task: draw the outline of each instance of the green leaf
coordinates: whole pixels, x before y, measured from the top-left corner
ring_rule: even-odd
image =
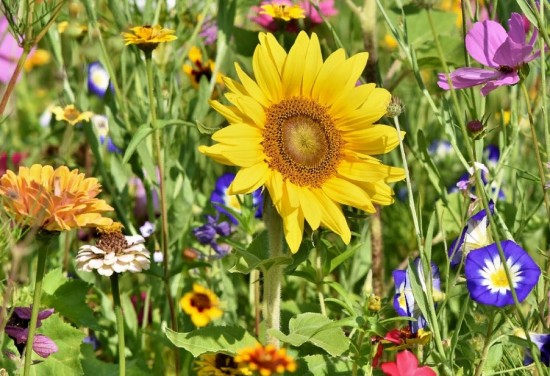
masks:
[[[140,143],[150,134],[152,133],[153,129],[147,123],[139,126],[138,130],[135,133],[126,149],[123,159],[123,164],[127,163]]]
[[[325,355],[312,355],[306,356],[298,360],[298,367],[297,374],[305,376],[324,375],[343,376],[351,375],[351,368],[349,362],[338,361]]]
[[[80,280],[68,279],[63,274],[60,268],[57,268],[48,273],[44,278],[42,304],[50,308],[54,308],[56,312],[60,313],[72,322],[78,326],[83,326],[95,330],[100,330],[102,329],[92,311],[86,303],[86,296],[91,286],[87,283]]]
[[[81,360],[81,365],[85,375],[117,376],[119,375],[119,368],[117,364],[103,362],[96,358],[92,346],[84,344],[82,347],[82,353],[83,357]],[[151,370],[149,370],[142,359],[134,359],[126,362],[126,376],[146,376],[151,375]]]
[[[333,356],[339,356],[345,352],[350,346],[349,340],[345,335],[343,331],[339,326],[341,323],[333,321],[321,314],[311,312],[298,315],[290,320],[289,325],[289,335],[286,335],[279,331],[271,328],[268,333],[274,336],[282,341],[298,347],[306,342],[310,342],[316,346],[321,348]]]
[[[42,362],[36,364],[31,367],[30,375],[80,375],[84,374],[79,360],[80,352],[80,348],[85,335],[82,331],[74,328],[69,323],[64,323],[57,313],[42,321],[42,325],[37,332],[43,334],[50,338],[56,343],[58,350]],[[35,353],[32,358],[39,358]]]
[[[256,236],[245,252],[237,249],[235,253],[238,257],[236,263],[229,270],[229,272],[246,274],[255,269],[259,268],[265,271],[276,265],[290,265],[293,260],[291,256],[281,256],[273,258],[270,258],[268,252],[268,241],[267,232],[264,231],[257,236]]]
[[[173,331],[169,328],[165,328],[165,333],[168,339],[176,346],[184,349],[190,352],[196,357],[204,353],[211,352],[222,352],[231,354],[235,354],[239,350],[245,347],[251,347],[257,345],[257,340],[244,329],[240,327],[220,326],[211,326],[199,329],[186,333],[180,333]]]

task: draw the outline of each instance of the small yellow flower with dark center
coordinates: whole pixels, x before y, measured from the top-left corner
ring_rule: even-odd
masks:
[[[285,349],[278,349],[274,346],[270,344],[264,347],[260,343],[256,347],[246,348],[238,352],[234,359],[241,369],[249,371],[256,371],[262,376],[269,376],[273,374],[281,374],[284,372],[296,372],[297,366],[293,358],[287,355]]]
[[[24,226],[35,226],[48,231],[64,231],[84,227],[92,227],[111,224],[112,220],[102,216],[102,212],[114,210],[105,201],[95,198],[101,191],[101,187],[96,178],[85,178],[84,174],[79,174],[78,170],[70,170],[66,167],[62,166],[54,170],[52,166],[35,164],[29,168],[21,166],[17,175],[9,169],[0,179],[0,196],[7,212],[12,215],[16,222]]]
[[[144,244],[145,240],[141,235],[126,236],[121,233],[123,227],[120,223],[116,222],[110,225],[98,227],[97,230],[99,238],[95,246],[89,245],[85,245],[80,248],[76,258],[76,266],[78,270],[89,272],[95,270],[101,275],[106,276],[110,276],[114,273],[122,273],[128,271],[134,273],[149,269],[150,265],[150,252],[146,249]]]
[[[314,32],[310,37],[302,31],[288,54],[279,44],[273,35],[260,33],[260,43],[255,50],[252,61],[255,79],[246,74],[237,63],[236,70],[240,83],[226,78],[225,83],[230,92],[225,95],[231,105],[225,105],[217,101],[211,101],[212,107],[225,117],[230,124],[212,135],[212,139],[218,143],[212,146],[200,146],[198,150],[221,164],[241,167],[228,190],[229,195],[250,193],[262,186],[266,187],[278,212],[282,217],[285,237],[291,251],[296,252],[301,244],[305,220],[314,231],[323,225],[339,235],[346,244],[351,241],[351,233],[340,205],[348,205],[371,213],[375,212],[374,204],[387,205],[393,203],[393,189],[387,184],[404,179],[404,169],[385,165],[372,156],[387,153],[399,145],[400,134],[393,127],[375,124],[386,112],[391,96],[389,92],[372,84],[355,86],[369,58],[367,53],[360,53],[347,59],[343,49],[336,51],[323,62],[319,40]]]
[[[216,319],[222,316],[223,312],[219,307],[219,301],[217,296],[210,290],[195,283],[193,286],[193,291],[187,293],[180,299],[180,306],[184,312],[191,316],[191,319],[194,325],[198,327],[204,327],[211,321]]]
[[[243,373],[241,369],[239,369],[237,364],[234,360],[233,356],[221,353],[214,354],[203,354],[194,362],[196,366],[194,371],[197,371],[197,376],[232,376],[249,375],[252,373],[246,371]]]
[[[81,112],[72,104],[64,107],[57,106],[53,107],[51,111],[55,116],[57,121],[65,121],[74,126],[78,123],[82,121],[89,121],[93,115],[93,113],[89,111]]]
[[[292,19],[298,19],[305,18],[305,10],[299,5],[294,5],[278,4],[276,1],[271,4],[265,4],[261,6],[260,14],[267,15],[275,19],[281,19],[285,21],[289,21]]]
[[[123,32],[122,34],[126,45],[134,44],[135,45],[142,50],[146,52],[152,52],[158,45],[160,43],[170,42],[176,40],[175,31],[170,29],[165,29],[158,25],[152,26],[148,25],[131,28],[132,33]]]
[[[211,60],[204,62],[203,59],[201,50],[194,46],[190,50],[188,56],[192,64],[184,64],[183,70],[189,78],[193,87],[198,89],[201,77],[206,77],[207,81],[211,80],[213,72],[215,68],[215,63]],[[223,84],[223,74],[218,73],[216,77],[216,83]]]

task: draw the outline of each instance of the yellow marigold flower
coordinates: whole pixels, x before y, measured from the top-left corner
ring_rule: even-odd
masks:
[[[64,107],[56,106],[51,109],[51,111],[55,116],[57,121],[65,121],[74,126],[78,123],[82,121],[90,121],[91,117],[92,117],[93,113],[89,111],[81,112],[72,104]]]
[[[184,64],[183,70],[188,76],[190,80],[193,87],[198,88],[200,81],[201,77],[205,76],[209,82],[210,81],[215,67],[215,63],[211,60],[204,62],[202,55],[201,50],[194,45],[190,50],[188,56],[192,64]],[[216,77],[216,82],[219,84],[223,84],[223,74],[218,73]]]
[[[191,316],[191,319],[194,325],[198,327],[204,327],[211,321],[216,319],[222,316],[223,312],[219,307],[219,301],[217,296],[210,290],[196,283],[193,286],[193,291],[185,294],[180,301],[180,306],[184,312]]]
[[[35,164],[29,168],[21,166],[17,175],[12,171],[8,170],[0,179],[0,196],[6,211],[12,215],[19,224],[27,226],[36,226],[48,231],[63,231],[75,228],[110,225],[112,220],[102,216],[102,212],[114,210],[105,201],[95,198],[101,191],[101,187],[96,178],[87,178],[76,170],[69,170],[65,165],[54,170],[52,166]]]
[[[285,21],[289,21],[292,19],[298,19],[305,18],[305,10],[299,5],[293,5],[279,4],[275,2],[274,3],[261,5],[262,10],[258,13],[262,14],[267,15],[275,19],[281,19]]]
[[[256,371],[262,376],[269,376],[273,374],[281,374],[284,372],[295,372],[297,367],[297,366],[293,358],[287,355],[285,349],[278,349],[274,346],[270,344],[264,347],[260,343],[256,347],[246,348],[238,352],[234,359],[241,369],[248,371]]]
[[[252,373],[239,369],[235,361],[233,356],[221,353],[217,353],[215,354],[202,354],[195,362],[195,371],[197,371],[197,376],[232,376],[249,375]]]
[[[34,67],[44,65],[49,63],[51,59],[51,55],[47,50],[41,49],[36,49],[27,59],[24,64],[24,68],[27,72],[28,71],[32,70]]]
[[[241,83],[226,78],[225,83],[231,92],[225,96],[233,105],[224,105],[217,101],[211,101],[211,105],[229,121],[230,125],[213,134],[212,139],[218,143],[212,146],[200,146],[198,150],[220,163],[241,167],[228,191],[229,194],[245,194],[265,185],[278,212],[282,217],[286,240],[292,252],[297,252],[302,239],[305,219],[314,230],[322,225],[339,234],[345,243],[350,243],[351,233],[341,208],[341,204],[352,206],[371,213],[375,212],[374,204],[387,205],[393,203],[393,191],[388,184],[405,178],[403,169],[384,165],[371,155],[385,154],[398,146],[400,134],[392,127],[374,123],[386,113],[392,95],[384,89],[376,88],[374,84],[355,85],[366,64],[368,53],[360,53],[346,60],[344,49],[337,50],[323,62],[319,41],[315,33],[309,38],[305,32],[300,32],[288,55],[272,34],[259,33],[260,43],[253,56],[254,81],[236,63],[236,70]]]
[[[150,52],[156,48],[158,44],[172,41],[178,38],[174,35],[175,31],[170,29],[165,29],[158,25],[150,26],[146,25],[131,28],[132,33],[122,33],[126,45],[134,44],[143,51]]]

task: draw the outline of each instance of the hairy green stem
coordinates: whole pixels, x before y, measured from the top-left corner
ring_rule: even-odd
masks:
[[[317,276],[316,287],[321,313],[325,316],[327,316],[325,301],[323,292],[324,280],[323,272],[321,262],[321,257],[320,250],[316,248],[316,262]]]
[[[484,344],[480,358],[480,360],[476,368],[474,376],[481,376],[485,363],[487,359],[487,355],[493,335],[494,327],[493,325],[494,323],[495,314],[491,313],[489,320],[487,331],[486,335],[484,339]]]
[[[281,265],[274,265],[265,271],[264,276],[264,316],[266,323],[267,343],[272,344],[278,348],[280,344],[278,339],[269,333],[269,329],[274,329],[279,330],[280,326],[280,313],[282,276],[283,268]],[[268,235],[268,245],[271,258],[279,257],[283,255],[283,228],[282,219],[278,213],[269,196],[267,196],[264,211],[264,220]]]
[[[38,258],[36,270],[36,274],[31,317],[25,351],[24,368],[23,376],[28,376],[30,373],[30,367],[32,363],[32,354],[33,352],[32,347],[36,331],[36,327],[40,306],[43,278],[45,273],[47,254],[49,249],[56,239],[52,237],[44,240],[43,243],[44,248],[38,250]]]
[[[120,297],[118,273],[113,273],[110,278],[116,318],[117,325],[118,343],[119,371],[119,376],[124,376],[126,369],[125,346],[124,321]]]

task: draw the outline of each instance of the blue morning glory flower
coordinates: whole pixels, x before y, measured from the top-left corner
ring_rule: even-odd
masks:
[[[505,240],[501,244],[512,279],[511,283],[507,278],[504,267],[501,261],[496,243],[469,252],[465,261],[465,274],[467,282],[467,287],[473,300],[482,304],[501,307],[514,304],[511,292],[511,284],[514,288],[519,302],[523,301],[535,286],[541,273],[540,269],[528,253],[513,241]]]
[[[227,244],[218,242],[220,236],[226,237],[232,234],[231,224],[226,221],[218,222],[218,218],[207,214],[206,218],[207,222],[203,225],[195,228],[191,231],[200,244],[206,245],[210,245],[213,250],[215,251],[218,256],[224,256],[231,251],[231,247]]]
[[[92,93],[100,97],[103,97],[110,86],[112,91],[112,87],[110,83],[110,77],[108,73],[99,61],[89,63],[88,68],[88,90]]]
[[[529,333],[530,338],[533,343],[539,348],[540,352],[540,356],[541,362],[547,366],[550,366],[550,334]],[[524,365],[528,365],[534,362],[531,352],[528,348],[525,353],[524,361]]]
[[[415,301],[411,285],[411,276],[409,273],[410,269],[405,270],[394,270],[392,274],[394,279],[396,290],[394,297],[394,308],[399,316],[416,318],[416,321],[410,323],[412,333],[417,333],[419,329],[426,328],[427,322],[421,313],[419,308]],[[432,262],[431,264],[432,284],[434,294],[441,293],[440,288],[440,273],[436,264]],[[413,262],[411,267],[416,269],[420,279],[420,281],[424,291],[427,290],[424,280],[424,276],[422,264],[420,258],[416,258]]]
[[[469,219],[460,236],[454,240],[448,250],[451,267],[455,267],[460,264],[465,254],[466,254],[472,250],[480,248],[489,244],[490,241],[487,233],[488,221],[485,209],[483,209]],[[489,208],[492,214],[494,211],[494,201],[489,201]]]
[[[225,214],[234,224],[238,223],[238,221],[227,208],[239,213],[241,212],[241,203],[237,195],[229,195],[228,193],[229,187],[233,181],[236,175],[232,173],[225,173],[216,180],[215,188],[210,197],[210,200],[218,212]],[[256,209],[255,217],[260,218],[262,214],[263,199],[260,188],[252,193],[252,198],[253,204]]]

